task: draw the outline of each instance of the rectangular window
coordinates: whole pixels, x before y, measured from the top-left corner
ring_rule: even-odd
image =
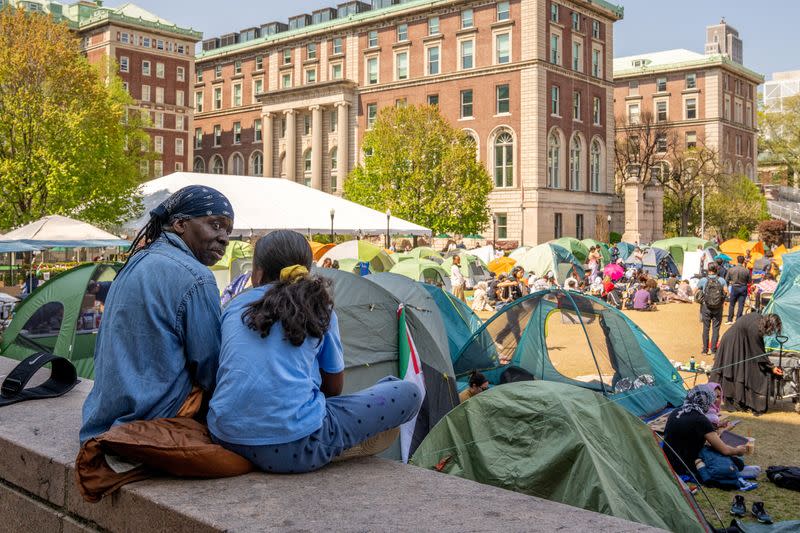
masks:
[[[330,132],[336,132],[338,125],[338,109],[334,109],[330,111],[329,116]]]
[[[656,101],[656,122],[666,122],[668,118],[667,111],[667,100]]]
[[[337,80],[342,79],[343,76],[342,63],[336,63],[331,65],[331,77],[333,80]]]
[[[155,160],[157,161],[154,161],[154,177],[159,177],[163,175],[163,161],[159,160]]]
[[[196,72],[196,80],[198,83],[203,82],[203,70],[202,68],[198,68]]]
[[[474,40],[465,40],[460,43],[461,69],[469,69],[473,68],[474,64]]]
[[[165,65],[162,63],[158,62],[156,65],[156,77],[162,79],[165,77]]]
[[[183,131],[184,129],[185,118],[184,116],[179,114],[175,116],[175,130],[179,131]]]
[[[749,127],[752,127],[752,107],[750,102],[749,101],[746,105],[745,120],[745,125]]]
[[[431,94],[427,96],[427,101],[428,105],[433,106],[438,106],[439,104],[439,95],[437,94]]]
[[[496,8],[496,21],[503,21],[510,19],[510,1],[498,1]]]
[[[159,39],[155,41],[156,43],[156,49],[158,50],[162,50],[162,52],[165,48],[165,44],[163,40]]]
[[[735,145],[736,155],[742,156],[742,138],[740,135],[736,135],[735,138]]]
[[[692,89],[696,88],[696,73],[688,73],[686,76],[685,81],[685,85],[686,89]]]
[[[560,64],[560,39],[559,35],[555,34],[551,34],[550,41],[550,62],[553,64]]]
[[[602,64],[601,51],[596,48],[592,50],[592,76],[599,78],[603,77],[602,76]]]
[[[596,20],[592,20],[592,34],[593,38],[598,39],[600,39],[600,22]]]
[[[581,93],[578,91],[573,91],[573,120],[580,121],[581,119]]]
[[[335,55],[344,53],[343,52],[343,39],[340,37],[338,37],[333,39],[332,44],[332,53]]]
[[[395,58],[396,66],[396,80],[406,80],[408,77],[408,52],[401,52],[396,54]]]
[[[143,37],[142,40],[142,46],[146,48],[151,48],[152,46],[151,38],[149,37]]]
[[[504,114],[510,113],[510,101],[509,84],[504,84],[496,86],[496,114]]]
[[[664,133],[659,133],[656,137],[656,153],[666,153],[667,149],[667,135]]]
[[[184,154],[184,139],[179,137],[175,139],[175,155],[179,156],[183,156]]]
[[[572,25],[572,29],[576,31],[581,31],[581,16],[580,14],[576,12],[572,12],[571,15]]]
[[[576,238],[579,240],[583,240],[584,236],[584,214],[576,214]]]
[[[303,135],[310,135],[311,131],[311,116],[309,115],[304,115],[303,118]]]
[[[259,71],[263,70],[263,56],[256,56],[255,61],[255,71]]]
[[[185,100],[184,91],[182,90],[176,90],[176,101],[175,105],[178,106],[184,106],[185,104]]]
[[[213,110],[217,110],[221,109],[222,105],[222,87],[215,87],[214,89]]]
[[[196,92],[195,93],[195,110],[198,114],[203,112],[203,98],[204,94],[202,91],[198,91]]]
[[[262,142],[262,123],[261,119],[255,119],[253,124],[254,134],[254,142]]]
[[[593,120],[593,124],[597,126],[601,126],[601,99],[598,97],[593,97],[593,106],[592,110]]]
[[[510,44],[510,34],[506,33],[496,35],[496,64],[502,64],[509,63],[511,59]]]
[[[164,88],[162,87],[157,87],[156,90],[155,99],[155,103],[159,104],[163,104],[164,102]]]
[[[180,66],[176,68],[176,77],[177,81],[185,81],[185,68]]]
[[[316,83],[316,69],[314,68],[309,68],[311,69],[306,69],[305,74],[305,83],[308,84],[312,84]]]
[[[469,118],[473,117],[473,91],[470,89],[466,90],[462,90],[460,93],[460,118]]]
[[[474,18],[473,9],[464,9],[461,13],[461,28],[463,29],[472,28],[474,25]]]
[[[687,131],[685,135],[687,149],[691,149],[696,148],[697,144],[697,136],[695,131]]]
[[[367,59],[367,84],[377,84],[379,80],[378,75],[378,57],[371,57]]]
[[[723,116],[725,120],[730,120],[731,118],[731,100],[729,95],[725,95],[724,97],[723,112]]]
[[[435,16],[428,19],[428,35],[438,35],[440,30],[439,25],[439,16]]]
[[[236,144],[240,144],[241,142],[241,123],[239,122],[234,122],[233,125],[233,143]]]
[[[218,147],[222,144],[221,143],[222,130],[220,125],[215,125],[213,130],[214,134],[214,146]]]
[[[142,62],[142,75],[145,76],[150,76],[151,74],[151,65],[150,61],[144,60]]]
[[[122,82],[123,87],[125,91],[125,92],[129,94],[129,83],[127,82]]]
[[[158,129],[163,129],[164,125],[164,114],[160,112],[155,112],[154,115],[154,127]]]
[[[234,84],[232,88],[232,106],[237,107],[242,105],[242,84]]]
[[[667,89],[667,78],[665,77],[660,77],[656,79],[656,91],[659,92],[665,92]]]
[[[697,100],[694,98],[690,98],[685,100],[686,112],[686,119],[697,119]]]
[[[632,80],[628,82],[629,88],[629,95],[638,95],[639,91],[638,92],[639,85],[638,80]]]
[[[639,104],[630,104],[628,107],[628,124],[640,124],[640,108]]]
[[[508,239],[508,218],[506,213],[502,213],[495,214],[496,225],[497,239]]]
[[[176,162],[175,165],[175,171],[178,172],[182,172],[183,170],[183,163],[181,162]]]
[[[573,42],[572,53],[572,69],[576,71],[581,72],[583,59],[582,54],[582,45],[577,42]]]
[[[408,41],[408,24],[398,24],[396,30],[396,40],[399,42]]]
[[[440,52],[439,46],[432,46],[427,49],[427,75],[435,75],[439,74]]]
[[[367,119],[366,125],[368,130],[372,128],[377,118],[377,103],[371,103],[366,105],[367,111],[366,115]]]
[[[124,44],[128,44],[130,43],[129,34],[125,32],[122,32],[120,36],[120,42]]]
[[[395,99],[395,107],[400,108],[406,107],[407,105],[407,99],[405,98]]]
[[[124,56],[121,56],[119,61],[120,65],[120,72],[129,72],[129,58]]]
[[[257,96],[263,92],[263,79],[258,78],[253,81],[253,94],[252,96],[254,104],[258,101]]]
[[[234,63],[234,74],[236,75],[241,74],[242,70],[242,61],[237,59]]]
[[[203,136],[202,128],[196,128],[194,138],[195,136],[195,142],[194,144],[196,149],[198,149],[202,148],[202,144]]]
[[[377,47],[378,45],[378,34],[377,30],[372,30],[368,32],[368,40],[367,44],[368,48]]]
[[[553,85],[551,89],[551,114],[555,116],[560,116],[560,90],[559,86]]]
[[[561,238],[563,235],[563,230],[562,213],[554,213],[554,238],[557,239]]]
[[[282,75],[281,82],[281,87],[285,89],[287,88],[291,88],[292,84],[291,73],[285,73]]]
[[[143,177],[147,177],[149,174],[149,162],[146,160],[141,160],[140,163],[140,175]]]
[[[292,53],[291,49],[284,49],[282,52],[282,63],[283,65],[287,65],[291,64],[292,60]]]
[[[154,152],[157,153],[162,154],[164,150],[163,151],[164,146],[163,137],[161,136],[154,136]]]
[[[559,8],[558,4],[554,3],[551,3],[550,8],[550,21],[558,23],[559,21]]]
[[[215,68],[215,79],[220,79],[222,76],[222,66],[220,65],[216,65]]]
[[[141,100],[147,102],[151,101],[151,89],[149,85],[142,85],[142,89]]]
[[[311,60],[317,58],[317,44],[315,43],[310,43],[306,45],[307,59]]]

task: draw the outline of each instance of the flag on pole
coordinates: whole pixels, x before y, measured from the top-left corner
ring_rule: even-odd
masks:
[[[423,399],[426,392],[420,359],[409,328],[407,324],[405,307],[402,303],[398,309],[398,324],[399,376],[402,380],[414,383],[419,389]],[[416,423],[417,416],[400,426],[401,457],[403,462],[407,463]]]

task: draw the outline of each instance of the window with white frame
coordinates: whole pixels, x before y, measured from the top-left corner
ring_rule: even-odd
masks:
[[[150,76],[151,74],[151,65],[150,61],[146,60],[142,60],[142,75],[145,76]]]
[[[436,46],[431,46],[426,49],[427,54],[426,69],[428,75],[435,75],[439,74],[440,70],[440,48],[437,44]]]
[[[332,80],[339,80],[343,78],[343,65],[341,62],[331,63],[331,76],[330,76]]]
[[[214,69],[215,75],[215,79],[220,79],[222,76],[222,65],[217,64],[219,65],[215,65]]]
[[[572,69],[578,72],[582,72],[583,68],[583,57],[582,46],[581,42],[577,41],[573,41],[572,52]]]
[[[244,159],[242,155],[238,153],[234,153],[231,159],[231,173],[234,175],[245,175],[245,170]]]
[[[129,93],[129,83],[127,82],[122,82],[123,88],[126,93]]]
[[[494,142],[494,175],[495,187],[513,187],[514,165],[514,144],[512,135],[507,131],[501,131],[496,136]]]
[[[473,118],[473,91],[474,90],[470,89],[460,91],[460,118]]]
[[[551,115],[556,116],[560,116],[560,87],[554,84],[551,88]]]
[[[600,39],[600,22],[596,20],[592,20],[592,37],[596,39]]]
[[[602,148],[599,140],[595,139],[591,142],[590,153],[590,192],[600,192],[601,176],[601,152]]]
[[[236,75],[241,74],[242,70],[242,61],[237,59],[234,63],[234,74]]]
[[[435,35],[439,34],[440,30],[440,21],[438,16],[428,17],[428,35]]]
[[[495,213],[494,218],[496,222],[495,227],[498,239],[508,239],[508,217],[507,213]]]
[[[581,16],[580,14],[576,12],[572,12],[571,14],[572,28],[575,31],[581,31]]]
[[[312,84],[316,83],[316,68],[309,68],[305,70],[305,83],[308,84]]]
[[[264,57],[261,55],[259,55],[255,57],[255,71],[259,71],[263,70],[263,63]]]
[[[740,156],[743,155],[742,148],[742,138],[740,135],[736,135],[735,138],[735,151],[736,155]]]
[[[659,92],[666,92],[667,88],[667,78],[665,77],[658,77],[656,80],[656,91]]]
[[[196,73],[196,82],[200,83],[203,82],[203,69],[201,68],[197,68]]]
[[[307,149],[304,153],[303,157],[304,167],[304,173],[311,173],[312,169],[312,149]]]
[[[124,44],[129,44],[130,42],[129,34],[126,32],[122,32],[120,35],[120,42]]]
[[[408,51],[403,51],[395,54],[395,80],[404,80],[408,79],[408,69],[409,71],[408,56],[409,56]]]
[[[342,54],[343,52],[343,40],[341,37],[337,37],[332,40],[332,54],[335,55]]]
[[[254,135],[254,142],[262,142],[262,119],[254,119],[253,125]]]
[[[328,115],[329,117],[329,131],[332,133],[336,133],[338,126],[338,109],[335,108],[331,110]]]
[[[159,177],[163,175],[163,161],[159,160],[155,160],[154,163],[154,177]]]
[[[258,78],[253,80],[253,92],[252,97],[253,103],[258,103],[258,95],[263,93],[263,78]]]
[[[366,105],[366,123],[367,129],[371,129],[374,125],[374,124],[377,119],[378,109],[376,103],[371,103]]]
[[[692,89],[696,88],[696,73],[688,73],[687,75],[686,73],[685,84],[685,88],[688,89]]]
[[[547,187],[554,188],[560,188],[560,169],[561,147],[560,137],[555,130],[550,133],[548,140],[547,165]]]
[[[725,95],[724,97],[723,112],[723,118],[726,120],[731,120],[731,99],[730,95]]]
[[[232,106],[237,107],[242,105],[242,87],[241,83],[237,83],[232,86]]]
[[[220,125],[215,125],[213,128],[213,143],[215,147],[217,147],[221,146],[222,134],[222,130]]]
[[[176,80],[179,81],[185,81],[185,68],[179,65],[176,69]]]
[[[656,152],[662,154],[667,152],[668,142],[666,133],[658,133],[656,136]]]
[[[311,115],[307,114],[303,115],[303,135],[307,135],[306,136],[311,134],[312,124],[312,119]]]
[[[573,120],[578,121],[582,121],[581,110],[581,91],[573,91]]]
[[[367,45],[367,47],[370,48],[377,47],[378,45],[378,34],[377,30],[372,30],[368,32]]]
[[[184,154],[184,139],[181,137],[179,137],[175,139],[175,155],[179,156],[183,156]]]
[[[599,78],[603,78],[602,59],[602,51],[597,48],[592,48],[592,71],[591,73],[593,77]]]
[[[153,127],[159,129],[163,129],[164,127],[164,113],[160,112],[155,112],[154,114]]]
[[[164,102],[164,88],[162,87],[156,87],[155,100],[156,104],[163,104]]]
[[[632,80],[628,82],[628,92],[629,96],[634,96],[639,94],[639,84],[638,80]]]
[[[570,162],[569,166],[570,172],[570,190],[576,191],[580,190],[581,182],[581,174],[582,170],[581,166],[582,148],[582,144],[578,135],[573,135],[572,141],[570,145]]]
[[[752,106],[750,102],[746,102],[745,121],[745,125],[749,127],[752,127],[753,123],[752,108]]]
[[[149,162],[146,160],[141,160],[140,163],[140,175],[141,177],[145,177],[149,176]]]
[[[638,103],[628,104],[628,124],[640,124],[640,106]]]
[[[175,171],[177,172],[181,172],[184,170],[183,163],[184,162],[175,162]]]
[[[199,113],[203,113],[203,99],[204,95],[203,91],[196,91],[195,94],[195,111]]]
[[[148,85],[142,85],[141,88],[142,93],[141,94],[141,100],[147,102],[151,101],[151,87]]]
[[[507,84],[496,85],[496,114],[506,114],[510,113],[510,98],[509,85]]]
[[[511,58],[510,33],[502,33],[495,36],[496,56],[495,55],[496,64],[503,64],[511,62]]]
[[[685,101],[685,118],[688,120],[697,118],[697,98],[687,98]]]
[[[181,107],[185,105],[185,94],[183,90],[176,90],[176,106],[181,106]]]
[[[264,172],[264,168],[263,155],[260,151],[255,151],[251,156],[250,164],[251,172],[252,176],[262,176]]]
[[[378,56],[373,56],[366,59],[366,68],[367,84],[370,85],[379,83]]]
[[[154,136],[154,152],[156,153],[163,154],[164,150],[164,140],[163,136]]]
[[[463,29],[472,28],[474,25],[474,13],[472,8],[468,8],[461,11],[461,28]]]
[[[288,48],[282,51],[282,64],[284,65],[288,65],[292,63],[292,50]]]
[[[744,122],[744,116],[743,103],[737,99],[734,103],[734,122],[741,124]]]
[[[196,149],[198,149],[202,148],[203,133],[202,128],[195,128],[195,136],[194,134],[195,141],[194,145]]]
[[[330,152],[330,170],[335,172],[338,168],[338,151],[336,147],[333,147]],[[332,189],[335,190],[335,182],[333,182]]]
[[[496,8],[496,21],[504,21],[510,19],[510,1],[498,1]]]
[[[602,123],[601,105],[601,101],[600,97],[593,97],[592,114],[592,121],[595,126],[600,126]]]
[[[157,62],[156,65],[156,77],[162,79],[165,77],[165,67],[164,63]]]
[[[474,67],[474,42],[473,38],[468,40],[464,40],[460,42],[460,68],[463,70],[470,69]]]
[[[667,122],[668,118],[668,104],[667,100],[659,100],[655,102],[656,122]]]
[[[236,144],[241,144],[241,123],[239,122],[234,122],[233,125],[233,143]]]
[[[554,2],[550,4],[550,21],[558,23],[559,21],[559,5]]]
[[[287,88],[291,88],[292,86],[292,77],[291,73],[283,73],[281,79],[281,87],[285,89]]]
[[[315,43],[308,43],[306,47],[307,58],[308,60],[312,60],[317,58],[317,44]]]
[[[560,35],[553,33],[550,37],[550,62],[553,64],[560,65],[561,61],[560,39]]]
[[[121,56],[119,62],[120,68],[120,72],[125,72],[125,73],[129,72],[129,58],[125,56]]]
[[[697,147],[697,135],[695,131],[687,131],[685,135],[686,147],[688,149],[692,149]]]
[[[401,24],[398,24],[396,28],[396,40],[399,42],[403,42],[408,40],[408,25],[405,23]]]
[[[211,173],[216,174],[224,174],[224,163],[222,158],[219,154],[215,154],[212,158],[210,165]]]

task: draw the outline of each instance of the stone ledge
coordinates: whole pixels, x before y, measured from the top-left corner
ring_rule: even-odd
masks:
[[[0,408],[0,513],[0,523],[18,531],[32,530],[69,532],[108,531],[167,531],[183,532],[321,530],[354,531],[396,530],[459,532],[469,530],[540,531],[657,531],[646,526],[383,459],[370,458],[334,464],[312,474],[285,476],[254,473],[234,478],[214,480],[194,480],[158,478],[129,485],[96,505],[83,502],[75,484],[73,462],[77,452],[81,407],[92,383],[86,380],[63,398],[25,402]],[[0,376],[4,376],[17,362],[0,357]]]

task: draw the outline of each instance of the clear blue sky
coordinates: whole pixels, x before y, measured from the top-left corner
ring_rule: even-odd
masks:
[[[705,26],[718,22],[722,16],[737,29],[744,42],[744,57],[746,66],[768,76],[775,71],[800,69],[800,58],[797,53],[800,48],[800,0],[670,0],[658,2],[654,0],[629,0],[621,3],[625,9],[625,18],[615,25],[615,56],[626,56],[645,52],[678,48],[685,48],[702,53],[705,40]],[[289,16],[327,6],[334,6],[339,0],[190,0],[132,0],[138,5],[181,26],[194,28],[211,37],[274,20],[285,21]],[[111,0],[106,5],[118,5],[122,2]]]

